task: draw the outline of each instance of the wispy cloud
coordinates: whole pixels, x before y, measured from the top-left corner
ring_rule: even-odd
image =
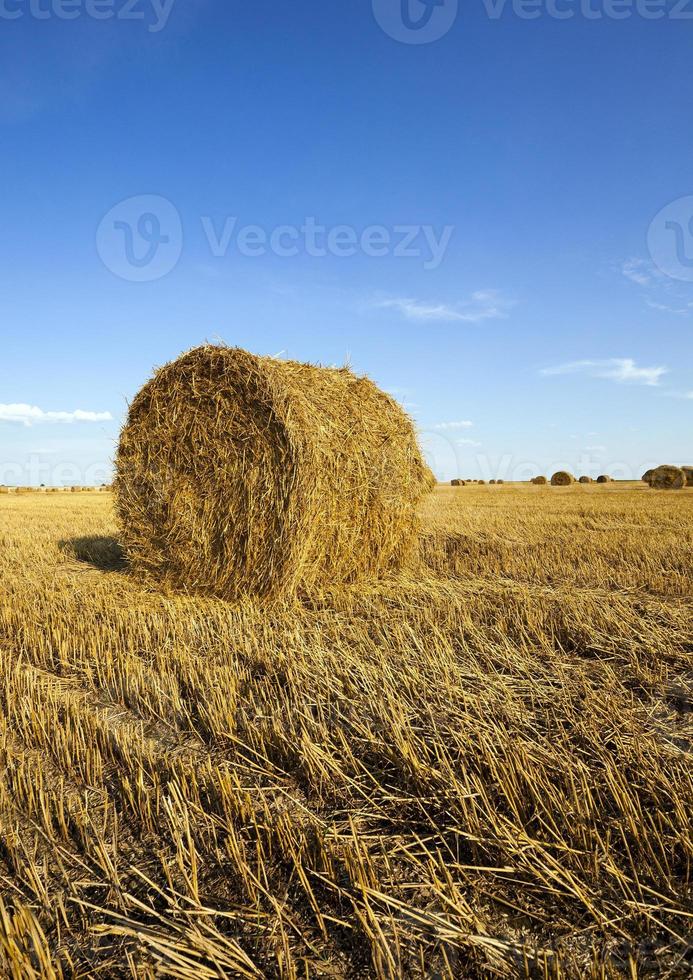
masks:
[[[622,263],[621,268],[622,275],[642,289],[646,306],[653,310],[680,316],[689,316],[693,311],[693,303],[686,299],[674,286],[672,280],[668,277],[649,260],[633,257]]]
[[[648,298],[646,301],[647,306],[652,309],[677,315],[690,315],[693,305],[692,303],[688,303],[683,306],[674,307],[667,304],[656,302]]]
[[[482,445],[482,443],[471,439],[456,439],[456,444],[460,446],[465,445],[473,446],[474,447],[478,447]]]
[[[39,424],[71,424],[77,422],[85,422],[89,423],[111,421],[113,417],[110,412],[102,412],[86,411],[79,409],[72,411],[45,411],[38,407],[23,403],[16,403],[12,404],[0,404],[0,422],[20,423],[28,427]]]
[[[375,303],[376,307],[382,309],[394,309],[408,319],[418,321],[439,321],[473,323],[506,317],[513,303],[503,297],[496,290],[480,290],[473,293],[470,299],[453,304],[438,302],[428,302],[411,298],[396,298],[380,300]]]
[[[462,429],[470,428],[473,426],[473,422],[468,420],[463,420],[459,421],[451,421],[438,423],[430,426],[431,429],[440,431],[444,431]]]
[[[632,358],[613,358],[601,360],[581,360],[542,369],[540,373],[545,376],[576,374],[582,373],[597,378],[601,378],[620,383],[628,383],[649,386],[655,386],[659,385],[661,377],[668,372],[668,368],[662,366],[650,367],[639,367]]]
[[[650,286],[661,274],[653,264],[644,259],[632,257],[622,263],[621,270],[622,274],[631,281],[641,286]]]

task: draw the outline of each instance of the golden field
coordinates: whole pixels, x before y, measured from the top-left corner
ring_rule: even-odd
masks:
[[[0,505],[0,974],[15,977],[283,977],[685,977],[691,972],[693,597],[693,491],[656,492],[641,484],[521,486],[438,488],[424,506],[420,552],[406,575],[316,595],[307,606],[238,604],[158,592],[130,577],[120,555],[109,494],[3,496]]]

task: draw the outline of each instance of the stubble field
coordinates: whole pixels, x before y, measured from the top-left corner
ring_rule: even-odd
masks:
[[[381,582],[324,592],[303,606],[237,604],[159,592],[131,578],[119,552],[110,494],[0,497],[0,974],[15,977],[367,977],[685,977],[693,967],[691,946],[693,614],[693,490],[659,494],[641,484],[557,488],[512,485],[437,489],[425,504],[419,554],[407,573]]]

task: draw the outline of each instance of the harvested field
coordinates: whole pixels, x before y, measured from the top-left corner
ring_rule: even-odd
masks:
[[[408,569],[375,582],[328,588],[304,604],[232,603],[159,591],[131,576],[123,560],[110,494],[6,495],[0,501],[0,900],[0,974],[19,977],[258,977],[673,977],[690,976],[693,669],[691,665],[693,490],[655,495],[645,483],[564,488],[506,484],[503,489],[439,487],[422,503],[419,550]]]

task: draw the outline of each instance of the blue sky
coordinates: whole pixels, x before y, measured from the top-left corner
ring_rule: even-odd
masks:
[[[515,0],[468,0],[427,7],[419,0],[302,1],[252,0],[1,0],[0,9],[1,214],[0,483],[105,481],[127,404],[154,368],[194,345],[217,338],[255,351],[332,364],[349,363],[401,398],[419,424],[427,454],[441,480],[456,476],[522,478],[554,467],[627,476],[657,462],[693,463],[693,126],[693,6],[670,0]]]

